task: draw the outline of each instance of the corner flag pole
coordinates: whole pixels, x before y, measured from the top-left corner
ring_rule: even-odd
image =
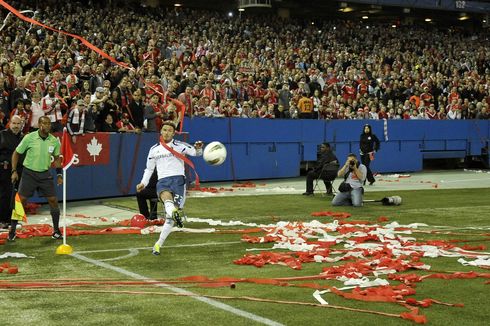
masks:
[[[66,169],[63,169],[63,199],[62,203],[63,217],[62,215],[63,221],[63,245],[66,245],[66,223],[67,225],[66,216],[66,188],[67,186]]]
[[[67,222],[66,217],[66,206],[67,184],[67,169],[74,163],[75,159],[71,146],[66,127],[64,127],[61,148],[61,153],[63,157],[62,165],[63,175],[63,197],[62,206],[63,214],[62,212],[63,226],[63,244],[59,246],[56,250],[56,254],[70,254],[73,252],[73,248],[69,245],[67,245],[66,236],[67,238],[66,226]]]

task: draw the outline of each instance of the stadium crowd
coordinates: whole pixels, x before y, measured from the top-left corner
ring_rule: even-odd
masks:
[[[222,117],[300,119],[490,119],[490,44],[487,33],[478,30],[468,31],[461,28],[439,28],[433,25],[392,26],[382,23],[343,21],[329,21],[315,22],[266,16],[227,17],[223,13],[181,8],[159,9],[85,6],[78,1],[64,2],[62,6],[30,8],[27,1],[11,2],[17,9],[36,11],[25,14],[47,25],[82,36],[111,56],[128,65],[129,69],[115,64],[83,45],[79,40],[27,23],[2,9],[3,25],[0,30],[0,129],[5,128],[11,116],[18,115],[22,118],[22,129],[24,133],[37,128],[38,117],[45,115],[50,118],[54,131],[60,131],[65,124],[72,135],[98,131],[119,131],[124,132],[157,131],[165,120],[179,121],[181,112],[190,117]]]

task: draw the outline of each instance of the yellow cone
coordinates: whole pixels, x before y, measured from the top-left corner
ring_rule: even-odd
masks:
[[[56,250],[56,254],[61,255],[67,255],[72,254],[73,250],[73,248],[69,245],[65,244],[61,244],[63,245],[58,246]]]

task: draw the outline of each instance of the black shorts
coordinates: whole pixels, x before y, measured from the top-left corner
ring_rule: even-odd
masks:
[[[27,198],[32,197],[35,191],[37,191],[40,197],[51,197],[56,196],[56,193],[52,174],[48,171],[38,172],[25,168],[24,167],[21,179],[19,184],[18,193],[22,196]]]

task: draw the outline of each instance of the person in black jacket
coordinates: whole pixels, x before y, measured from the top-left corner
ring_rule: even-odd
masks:
[[[10,222],[12,211],[12,195],[13,185],[11,179],[11,172],[12,168],[11,161],[12,155],[22,138],[21,128],[22,122],[21,118],[17,115],[14,115],[10,120],[9,129],[0,131],[0,224],[0,228],[7,228]]]
[[[374,185],[375,179],[370,168],[370,163],[374,158],[374,153],[378,151],[380,147],[380,142],[376,135],[372,133],[371,125],[367,124],[363,127],[363,131],[360,137],[360,150],[361,160],[362,164],[366,166],[367,170],[367,180],[369,183],[369,185]]]
[[[319,157],[315,166],[312,170],[308,172],[306,182],[306,192],[302,194],[306,196],[310,196],[314,194],[313,184],[314,179],[322,179],[325,185],[328,196],[332,194],[332,181],[336,178],[339,167],[338,159],[332,151],[329,143],[322,143],[320,147]]]
[[[137,203],[138,203],[139,213],[145,216],[145,218],[152,220],[158,218],[157,215],[158,198],[156,190],[156,185],[158,180],[156,168],[150,179],[148,184],[145,188],[140,191],[136,193]],[[150,200],[151,207],[149,212],[147,200]],[[156,199],[156,201],[151,201],[151,199]]]

